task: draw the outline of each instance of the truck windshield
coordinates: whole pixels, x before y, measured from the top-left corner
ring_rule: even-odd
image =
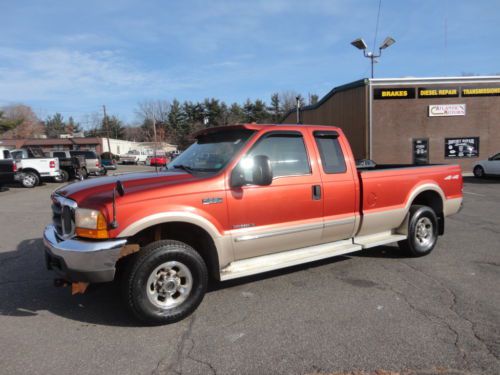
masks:
[[[230,129],[226,130],[222,130],[212,133],[200,135],[194,144],[193,144],[183,152],[173,161],[167,165],[167,169],[172,170],[185,170],[195,172],[217,172],[224,168],[227,164],[242,148],[254,132],[253,130],[245,129]]]

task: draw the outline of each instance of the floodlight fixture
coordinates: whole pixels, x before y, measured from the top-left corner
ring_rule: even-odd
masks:
[[[366,50],[367,48],[367,46],[365,42],[362,38],[358,38],[351,42],[351,43],[353,46],[361,50]]]

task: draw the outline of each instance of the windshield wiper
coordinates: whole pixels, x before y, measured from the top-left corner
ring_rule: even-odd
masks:
[[[185,165],[179,164],[177,165],[172,166],[176,169],[181,169],[191,174],[192,174],[193,170],[191,167]]]

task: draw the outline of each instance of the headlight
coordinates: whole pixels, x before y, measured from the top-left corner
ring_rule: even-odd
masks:
[[[77,208],[75,214],[75,219],[76,233],[78,236],[92,238],[108,238],[107,224],[106,220],[104,216],[100,211],[96,210],[87,209],[81,208]]]

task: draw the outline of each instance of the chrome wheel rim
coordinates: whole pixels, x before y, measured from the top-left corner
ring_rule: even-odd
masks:
[[[193,283],[193,278],[191,273],[187,266],[180,262],[176,261],[170,261],[162,264],[155,268],[149,277],[146,286],[146,293],[149,300],[152,304],[162,309],[169,309],[177,307],[187,299],[192,289]]]
[[[30,174],[24,177],[24,184],[28,186],[34,186],[36,182],[36,177]]]
[[[422,217],[417,221],[416,226],[415,237],[418,244],[423,247],[429,247],[434,241],[434,233],[432,221],[426,217]]]

